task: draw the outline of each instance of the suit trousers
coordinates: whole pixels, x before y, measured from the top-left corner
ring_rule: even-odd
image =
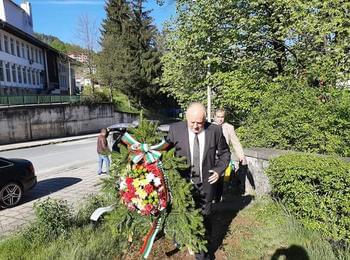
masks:
[[[210,198],[210,194],[205,194],[203,191],[203,185],[202,183],[198,183],[196,184],[192,184],[194,185],[193,194],[194,201],[196,205],[196,208],[200,209],[200,211],[203,217],[205,230],[205,238],[207,241],[207,246],[208,250],[210,248],[210,244],[212,233],[212,225],[210,216],[212,211],[212,202]],[[204,253],[206,252],[199,252],[195,254],[195,256],[196,260],[205,260],[214,259],[214,257],[212,252]]]

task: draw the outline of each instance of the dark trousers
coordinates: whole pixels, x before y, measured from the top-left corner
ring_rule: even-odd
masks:
[[[241,165],[240,163],[238,171],[238,186],[240,194],[244,194],[245,192],[246,181],[248,170],[248,165]]]
[[[207,247],[209,250],[210,246],[210,242],[212,234],[212,225],[210,216],[211,214],[212,201],[211,194],[207,194],[203,192],[203,185],[200,183],[196,184],[194,184],[193,195],[194,200],[196,205],[196,208],[200,209],[203,218],[205,230],[206,231],[205,238],[207,241]],[[206,252],[199,252],[195,254],[195,256],[196,260],[204,260],[215,259],[212,252],[204,253]]]
[[[220,202],[223,195],[224,189],[224,177],[220,177],[217,182],[216,189],[215,200],[216,202]]]

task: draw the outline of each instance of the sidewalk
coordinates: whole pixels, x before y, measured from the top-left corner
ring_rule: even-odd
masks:
[[[40,146],[67,142],[91,138],[95,138],[99,135],[97,134],[91,134],[87,135],[74,136],[59,138],[34,141],[18,143],[5,145],[1,145],[0,148],[0,152],[13,150]]]
[[[89,195],[99,193],[101,186],[101,179],[106,178],[106,175],[99,176],[96,174],[97,162],[77,169],[69,170],[63,170],[58,172],[54,175],[48,175],[46,174],[38,176],[38,183],[35,188],[24,195],[22,203],[14,208],[4,209],[0,209],[0,239],[2,235],[6,235],[28,224],[35,219],[33,204],[39,200],[42,201],[49,197],[52,198],[65,200],[74,208],[79,207]]]

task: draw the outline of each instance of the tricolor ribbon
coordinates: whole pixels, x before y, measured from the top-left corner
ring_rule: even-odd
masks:
[[[152,249],[153,245],[153,244],[158,233],[161,228],[162,217],[158,217],[153,223],[151,228],[148,233],[144,239],[143,245],[140,251],[141,254],[143,259],[147,259]]]
[[[129,133],[125,132],[121,139],[123,143],[124,143],[128,146],[130,151],[131,151],[131,159],[135,165],[136,164],[139,163],[143,158],[145,162],[149,163],[153,163],[160,159],[161,155],[160,151],[165,150],[168,146],[168,144],[164,139],[158,144],[150,146],[148,144],[139,142],[130,135]]]

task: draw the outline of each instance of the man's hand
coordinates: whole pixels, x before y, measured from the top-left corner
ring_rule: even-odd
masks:
[[[247,161],[245,156],[239,159],[239,160],[242,166],[243,165],[247,165]]]
[[[212,173],[209,178],[208,181],[210,184],[213,184],[217,182],[219,178],[219,174],[216,172],[212,170],[209,170],[209,173]]]

